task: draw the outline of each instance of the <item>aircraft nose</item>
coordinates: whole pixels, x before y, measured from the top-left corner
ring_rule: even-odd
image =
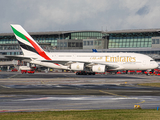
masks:
[[[153,68],[150,69],[154,69],[158,67],[159,66],[157,62],[156,61],[152,61],[151,63],[151,67]]]
[[[155,68],[157,68],[159,66],[157,62],[155,60],[153,66]]]
[[[156,69],[159,65],[156,61],[155,64]]]

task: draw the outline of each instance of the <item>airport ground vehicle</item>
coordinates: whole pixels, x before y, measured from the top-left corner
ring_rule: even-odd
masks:
[[[31,74],[35,73],[35,71],[36,67],[23,66],[19,66],[19,68],[22,74],[26,73]]]
[[[137,70],[136,73],[139,74],[143,74],[143,71],[141,70]]]
[[[144,71],[144,74],[149,75],[158,75],[159,77],[160,73],[160,69],[158,68],[155,69],[151,71],[147,71],[149,70]]]
[[[15,68],[11,70],[11,72],[15,72],[19,71]]]
[[[30,74],[34,74],[36,72],[33,70],[21,70],[21,73],[24,74],[25,73],[26,75],[26,73]]]
[[[160,69],[156,68],[158,69],[154,69],[154,74],[160,74]]]
[[[119,70],[117,73],[118,74],[122,74]]]

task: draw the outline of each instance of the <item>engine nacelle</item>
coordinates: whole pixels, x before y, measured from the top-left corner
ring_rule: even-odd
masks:
[[[84,63],[75,63],[71,64],[71,70],[82,71],[84,70]]]
[[[106,69],[105,65],[96,65],[92,66],[92,71],[95,72],[105,72],[105,67]]]

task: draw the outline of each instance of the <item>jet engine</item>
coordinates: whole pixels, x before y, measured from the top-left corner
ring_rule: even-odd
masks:
[[[71,64],[71,70],[82,71],[84,70],[84,63],[75,63]]]
[[[105,72],[105,67],[106,69],[105,65],[96,65],[92,66],[92,71],[95,72]]]

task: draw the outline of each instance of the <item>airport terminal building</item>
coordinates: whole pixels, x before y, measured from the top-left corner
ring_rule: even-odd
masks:
[[[101,31],[67,31],[45,32],[31,32],[29,33],[45,51],[56,52],[92,52],[92,49],[97,49],[98,52],[133,52],[146,54],[152,57],[158,61],[160,61],[160,29],[146,29],[142,30],[129,30],[109,31],[105,31],[107,32]],[[23,54],[15,37],[13,33],[1,33],[0,36],[0,61],[7,60],[4,56],[5,55],[18,55]]]
[[[102,37],[106,34],[104,34],[100,31],[64,31],[61,31],[57,32],[42,32],[32,33],[34,32],[29,33],[36,41],[41,47],[47,51],[65,50],[82,49],[83,49],[83,46],[92,46],[94,45],[95,47],[98,46],[102,46]],[[22,54],[18,43],[13,33],[1,33],[0,36],[0,55],[17,55]],[[103,47],[97,47],[98,48],[104,49],[103,48]],[[95,45],[93,42],[94,39],[95,43]],[[83,44],[84,42],[84,45]]]
[[[108,31],[107,34],[109,34],[108,45],[108,52],[134,52],[139,53],[146,54],[150,56],[159,61],[160,59],[160,29],[146,29],[144,30],[128,30],[112,31]]]

